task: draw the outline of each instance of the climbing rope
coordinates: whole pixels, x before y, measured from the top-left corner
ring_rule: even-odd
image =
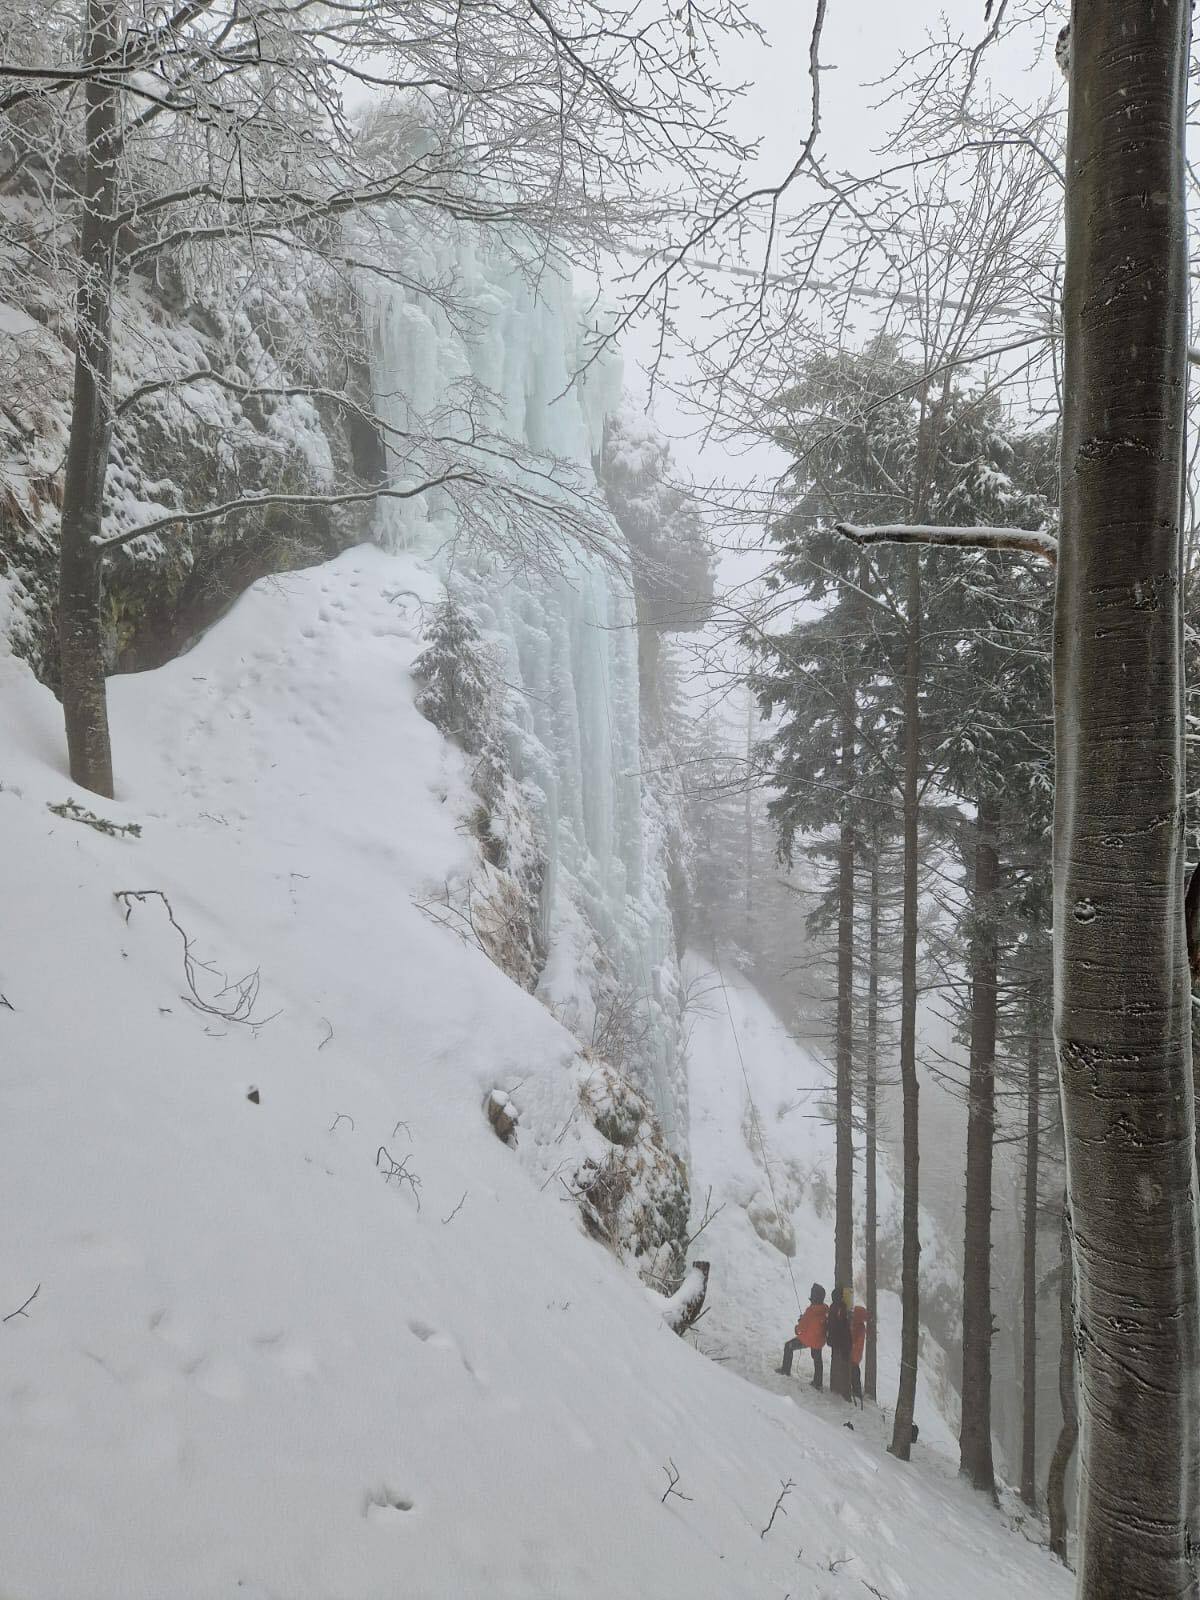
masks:
[[[771,1170],[756,1104],[751,1087],[715,941],[713,951],[714,964],[720,984],[750,1108],[753,1127],[758,1140],[763,1165],[781,1239],[784,1235],[784,1225]],[[615,772],[617,768],[616,738],[608,693],[606,663],[601,641],[598,636],[596,641],[600,681],[610,744],[610,761]],[[648,1020],[651,994],[649,973],[646,967],[644,951],[639,947],[638,953],[645,986],[645,998]],[[802,1313],[803,1305],[795,1278],[790,1257],[785,1254],[784,1258],[798,1311]]]
[[[772,1176],[758,1111],[751,1087],[715,940],[713,947],[713,959],[726,1007],[729,1024],[746,1090],[754,1130],[758,1140],[763,1165],[781,1237],[784,1233],[784,1225]],[[798,1311],[803,1311],[799,1290],[795,1281],[791,1258],[785,1253],[784,1257],[796,1302]]]

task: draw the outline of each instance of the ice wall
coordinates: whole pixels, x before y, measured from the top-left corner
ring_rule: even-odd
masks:
[[[381,501],[375,535],[386,548],[415,548],[436,561],[457,598],[470,606],[503,662],[510,758],[543,824],[548,857],[542,912],[548,958],[538,992],[583,1040],[628,1052],[624,1063],[647,1088],[677,1149],[687,1144],[686,1081],[680,1061],[679,972],[668,899],[665,847],[671,819],[643,781],[635,611],[622,535],[612,523],[615,561],[581,551],[564,528],[558,542],[559,570],[503,562],[472,545],[462,512],[435,491],[414,501]],[[477,421],[528,449],[576,465],[581,482],[596,493],[591,463],[605,414],[620,398],[621,370],[614,356],[593,365],[585,383],[570,386],[580,358],[584,322],[568,276],[545,262],[532,271],[515,250],[462,231],[451,240],[406,247],[406,277],[453,286],[453,308],[395,284],[373,285],[373,374],[378,412],[397,430],[462,431],[468,402]],[[412,475],[409,464],[393,459],[398,476]]]

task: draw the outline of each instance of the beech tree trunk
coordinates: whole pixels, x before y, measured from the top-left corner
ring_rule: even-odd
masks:
[[[1037,1366],[1037,1220],[1040,1144],[1040,994],[1036,984],[1031,991],[1028,1013],[1026,1118],[1023,1235],[1022,1430],[1021,1498],[1033,1511],[1038,1509],[1036,1474]]]
[[[1190,6],[1187,0],[1094,0],[1073,5],[1064,306],[1065,367],[1061,473],[1062,521],[1055,620],[1055,1040],[1062,1093],[1073,1240],[1081,1421],[1078,1592],[1088,1600],[1162,1600],[1198,1594],[1195,1569],[1198,1279],[1196,1164],[1189,986],[1184,937],[1181,540],[1188,318],[1184,151]]]
[[[903,888],[901,974],[900,1072],[902,1091],[903,1168],[900,1377],[890,1452],[902,1460],[910,1459],[919,1349],[919,1091],[915,1058],[917,984],[918,836],[920,757],[919,693],[921,662],[921,579],[920,550],[913,546],[908,555],[907,616],[908,623],[903,685],[904,731],[902,803]]]
[[[880,900],[879,831],[876,827],[872,845],[870,881],[869,942],[865,1079],[865,1232],[864,1243],[865,1265],[865,1299],[868,1321],[863,1374],[864,1399],[877,1402],[877,1126]]]
[[[838,916],[836,1062],[835,1258],[835,1287],[853,1288],[853,999],[854,965],[853,929],[854,917],[854,837],[850,798],[855,775],[854,722],[848,715],[843,721],[840,781],[843,793],[838,859]],[[830,1389],[849,1401],[851,1395],[851,1367],[848,1350],[834,1349],[831,1356]]]
[[[973,926],[971,940],[971,1021],[965,1197],[960,1472],[975,1488],[995,1495],[991,1432],[991,1243],[992,1175],[995,1122],[995,1063],[997,1020],[997,938],[995,922],[995,896],[999,875],[995,813],[986,799],[979,804],[976,824],[972,897]]]
[[[743,804],[744,862],[744,945],[747,955],[754,950],[753,905],[754,844],[753,787],[752,781],[754,750],[755,714],[756,704],[753,694],[747,694],[746,755],[745,782]]]
[[[119,165],[122,149],[121,90],[97,76],[84,83],[85,127],[83,198],[76,297],[76,354],[70,431],[65,465],[61,531],[59,630],[62,698],[71,777],[78,784],[108,798],[113,794],[112,765],[107,713],[101,618],[101,563],[92,539],[100,534],[104,485],[112,432],[112,308]],[[88,0],[83,49],[83,60],[90,62],[117,51],[121,34],[119,4],[112,0]]]
[[[1073,1255],[1067,1201],[1064,1195],[1061,1238],[1059,1394],[1063,1419],[1048,1473],[1047,1498],[1051,1550],[1066,1565],[1067,1558],[1068,1521],[1066,1507],[1066,1478],[1071,1458],[1075,1450],[1079,1434],[1074,1352],[1075,1347]]]

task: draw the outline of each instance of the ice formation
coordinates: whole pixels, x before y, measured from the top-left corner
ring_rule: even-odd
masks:
[[[469,606],[503,661],[510,761],[542,821],[547,859],[542,899],[543,938],[548,954],[538,993],[587,1044],[621,1007],[634,1013],[627,1031],[630,1058],[676,1148],[686,1147],[686,1082],[679,1050],[679,977],[668,895],[663,806],[643,782],[634,600],[624,542],[611,522],[612,557],[579,547],[565,527],[549,560],[530,565],[499,561],[464,531],[462,508],[435,491],[412,501],[381,501],[375,535],[384,548],[413,550],[434,560],[456,599]],[[453,240],[409,245],[408,279],[455,284],[456,312],[395,282],[373,287],[372,357],[377,409],[399,436],[440,419],[438,431],[464,433],[468,405],[475,424],[557,465],[556,477],[576,471],[584,491],[596,492],[592,460],[599,447],[604,414],[620,402],[621,368],[612,354],[593,364],[582,381],[571,381],[580,366],[584,321],[569,276],[552,265],[530,270],[508,245],[461,233]],[[412,477],[413,466],[392,450],[394,475]]]

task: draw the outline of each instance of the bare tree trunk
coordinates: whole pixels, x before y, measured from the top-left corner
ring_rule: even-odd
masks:
[[[1075,1450],[1079,1431],[1074,1356],[1075,1350],[1073,1257],[1070,1222],[1064,1195],[1061,1241],[1059,1392],[1063,1419],[1048,1473],[1047,1496],[1051,1550],[1066,1565],[1068,1526],[1065,1484],[1070,1461]]]
[[[876,827],[872,844],[870,884],[868,992],[867,1001],[865,1108],[865,1289],[868,1320],[863,1379],[864,1399],[877,1401],[877,1130],[879,974],[880,928],[880,832]]]
[[[991,1244],[992,1176],[995,1121],[995,1059],[997,1020],[997,939],[995,923],[995,896],[999,874],[994,811],[987,801],[980,801],[976,823],[972,899],[973,927],[971,942],[971,1026],[965,1197],[960,1472],[977,1489],[995,1494],[991,1431]]]
[[[840,781],[843,796],[838,859],[838,925],[836,1051],[836,1092],[837,1114],[835,1176],[835,1285],[841,1289],[853,1287],[853,1000],[854,966],[853,928],[854,918],[854,833],[851,815],[851,798],[855,769],[855,723],[848,714],[843,720]],[[831,1353],[830,1390],[848,1400],[851,1396],[851,1369],[848,1349],[836,1346]]]
[[[84,83],[85,139],[82,218],[76,301],[76,354],[71,421],[65,468],[61,531],[59,626],[62,697],[71,776],[77,784],[111,798],[113,787],[103,659],[100,556],[91,541],[100,534],[103,494],[113,423],[111,384],[113,274],[118,192],[118,166],[122,151],[121,89],[97,76]],[[112,54],[120,47],[120,6],[112,0],[88,0],[83,55],[86,62]]]
[[[1055,824],[1056,1048],[1062,1092],[1074,1251],[1081,1418],[1079,1593],[1088,1600],[1159,1600],[1198,1594],[1192,1551],[1196,1512],[1198,1265],[1195,1126],[1184,914],[1181,564],[1188,299],[1184,159],[1189,0],[1132,6],[1121,0],[1093,0],[1073,11],[1064,309],[1065,377],[1061,473],[1063,529],[1058,567],[1055,634],[1056,811]]]
[[[753,951],[753,884],[754,858],[753,798],[752,782],[754,747],[755,711],[755,699],[753,693],[747,693],[746,754],[744,805],[744,946],[748,955]]]
[[[910,1459],[919,1349],[919,1093],[915,1054],[917,986],[918,835],[920,755],[919,691],[921,663],[921,578],[920,551],[914,546],[909,552],[907,611],[908,631],[903,687],[904,733],[902,811],[903,863],[900,1060],[903,1116],[903,1171],[901,1304],[902,1312],[900,1377],[890,1452],[902,1460]]]
[[[1040,987],[1035,984],[1030,991],[1028,1014],[1026,1121],[1023,1234],[1022,1438],[1021,1498],[1035,1512],[1038,1507],[1036,1476],[1037,1282],[1037,1219],[1040,1143]]]

